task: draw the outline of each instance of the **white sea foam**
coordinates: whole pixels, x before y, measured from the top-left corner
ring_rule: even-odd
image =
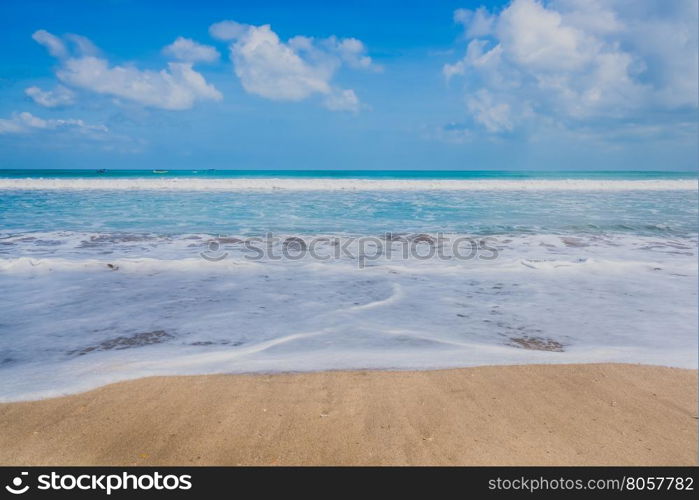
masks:
[[[323,234],[309,235],[279,234],[272,237],[251,238],[248,247],[245,235],[218,237],[207,234],[160,235],[143,233],[120,233],[49,231],[0,235],[0,272],[39,272],[79,270],[83,271],[108,269],[107,264],[118,265],[123,270],[199,271],[214,268],[218,270],[259,263],[289,265],[294,259],[308,263],[343,263],[366,266],[410,264],[410,270],[424,267],[448,269],[449,265],[473,261],[492,268],[511,266],[525,266],[539,269],[572,266],[594,267],[609,262],[618,267],[645,265],[654,261],[693,266],[692,258],[699,243],[696,236],[685,237],[645,236],[623,233],[565,235],[561,234],[511,234],[483,236],[455,233],[392,234],[390,240],[384,235],[361,237],[339,234]],[[285,241],[301,239],[306,243],[307,251],[301,255],[292,250],[287,258],[282,250]],[[474,253],[470,244],[477,243],[488,248]],[[210,242],[217,242],[219,248],[211,253]],[[250,251],[252,245],[259,251]],[[459,250],[455,257],[457,242]]]
[[[99,179],[75,178],[0,178],[0,189],[11,190],[161,190],[184,191],[265,191],[281,190],[296,191],[424,191],[437,190],[470,191],[624,191],[697,190],[697,181],[686,179],[622,180],[584,179],[481,179],[475,180],[419,179],[365,179],[287,178],[205,178],[103,178]]]
[[[0,401],[35,399],[83,390],[114,381],[152,375],[292,371],[367,368],[421,369],[494,364],[597,362],[635,362],[697,368],[697,238],[669,239],[621,234],[604,236],[522,235],[497,237],[500,256],[494,260],[376,260],[362,270],[351,259],[249,262],[236,252],[220,262],[208,262],[195,254],[202,249],[187,247],[193,236],[158,240],[147,258],[129,248],[106,255],[102,250],[115,247],[115,238],[72,233],[41,234],[41,241],[65,240],[65,245],[47,245],[53,251],[31,256],[25,254],[35,240],[5,238],[7,252],[0,258],[1,318],[0,353]],[[561,351],[523,349],[521,342],[545,343],[554,341]],[[120,236],[127,244],[140,245],[139,240]],[[97,245],[82,247],[83,240]]]

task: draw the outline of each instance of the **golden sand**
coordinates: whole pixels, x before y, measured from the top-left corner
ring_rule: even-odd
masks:
[[[224,375],[155,377],[113,384],[85,393],[41,401],[0,404],[0,465],[172,465],[422,464],[681,465],[697,464],[697,371],[644,365],[592,364],[562,365],[499,366],[430,371],[364,371],[263,375]]]

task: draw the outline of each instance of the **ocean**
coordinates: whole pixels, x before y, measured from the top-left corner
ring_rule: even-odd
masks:
[[[0,401],[33,399],[85,390],[110,382],[151,375],[299,371],[338,369],[425,369],[498,364],[602,362],[644,363],[697,368],[697,234],[698,197],[696,173],[648,172],[214,171],[0,170]]]

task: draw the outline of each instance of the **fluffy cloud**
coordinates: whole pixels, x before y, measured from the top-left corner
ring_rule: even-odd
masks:
[[[621,124],[632,122],[650,114],[662,114],[666,120],[686,121],[688,115],[696,112],[699,75],[696,53],[698,12],[695,0],[631,2],[624,0],[553,0],[543,3],[538,0],[514,0],[500,12],[491,12],[482,7],[474,11],[456,10],[455,20],[463,25],[468,42],[465,56],[460,60],[444,66],[443,73],[447,78],[464,77],[467,110],[474,122],[490,132],[509,132],[521,127],[543,125],[571,129],[588,127],[593,122]]]
[[[485,7],[481,7],[473,11],[466,9],[457,9],[454,13],[454,21],[464,25],[466,32],[466,36],[469,38],[475,38],[489,35],[492,31],[495,18]]]
[[[42,91],[39,87],[33,86],[25,89],[25,94],[31,98],[36,103],[42,106],[50,108],[71,105],[74,101],[74,93],[70,90],[63,86],[59,85],[54,90]]]
[[[46,48],[53,57],[62,58],[67,56],[68,52],[64,42],[54,35],[44,30],[37,30],[31,37],[38,43],[46,47]]]
[[[477,122],[481,123],[489,132],[506,131],[511,131],[513,128],[513,119],[511,109],[508,103],[502,102],[496,102],[488,91],[484,89],[480,89],[472,95],[467,97],[467,108]]]
[[[351,111],[355,112],[359,111],[360,106],[360,102],[354,91],[350,89],[348,90],[343,90],[339,89],[333,91],[324,98],[323,103],[326,108],[333,111]]]
[[[213,47],[201,44],[187,38],[179,37],[173,42],[162,50],[165,54],[176,59],[187,62],[212,62],[217,60],[220,56],[217,50]]]
[[[349,66],[356,69],[368,69],[380,71],[381,67],[373,63],[372,59],[366,55],[366,48],[360,40],[353,38],[338,39],[334,36],[329,38],[325,41],[326,45],[332,50],[336,51],[342,60]]]
[[[66,60],[56,74],[64,83],[96,92],[123,98],[148,106],[171,110],[190,109],[197,100],[219,100],[223,97],[218,90],[207,82],[201,74],[193,70],[191,63],[168,63],[168,69],[159,71],[140,70],[134,67],[124,66],[110,66],[107,60],[94,57],[84,57]]]
[[[59,59],[60,65],[56,71],[57,77],[65,84],[99,93],[129,100],[148,106],[171,110],[190,109],[197,100],[220,100],[223,95],[212,85],[208,84],[203,76],[192,68],[192,62],[169,62],[167,68],[159,71],[141,70],[132,66],[113,66],[105,59],[98,55],[98,51],[88,39],[74,35],[65,38],[74,45],[72,52],[63,40],[43,30],[39,30],[32,36],[36,41],[46,47],[50,53]]]
[[[366,49],[361,41],[353,38],[341,39],[334,37],[319,40],[303,36],[296,36],[283,43],[269,25],[255,26],[242,24],[232,21],[224,21],[210,26],[210,34],[215,38],[231,41],[230,56],[236,73],[245,91],[273,100],[299,101],[316,94],[324,96],[323,103],[329,110],[358,111],[361,103],[352,89],[340,89],[332,83],[333,76],[342,65],[355,69],[380,70],[366,54]]]
[[[75,119],[43,119],[35,116],[28,112],[23,112],[19,113],[15,113],[8,119],[0,119],[0,134],[23,133],[52,130],[74,131],[79,133],[88,134],[104,134],[108,132],[107,126],[102,125],[90,125],[81,120]]]
[[[232,40],[240,38],[245,35],[250,26],[230,20],[226,20],[210,25],[209,32],[211,36],[220,40]]]

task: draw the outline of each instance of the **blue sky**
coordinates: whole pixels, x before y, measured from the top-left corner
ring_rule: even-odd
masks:
[[[433,2],[157,2],[117,0],[45,1],[6,1],[0,3],[0,44],[0,168],[435,169],[578,169],[684,170],[697,168],[697,2],[693,0],[654,1],[608,0],[540,0]]]

